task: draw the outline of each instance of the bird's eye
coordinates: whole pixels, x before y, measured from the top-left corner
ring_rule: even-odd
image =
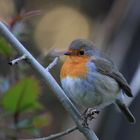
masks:
[[[78,53],[80,53],[80,55],[84,55],[84,51],[82,50]]]

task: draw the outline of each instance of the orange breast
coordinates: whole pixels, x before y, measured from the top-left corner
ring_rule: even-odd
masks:
[[[85,56],[81,57],[77,56],[69,56],[63,65],[61,69],[60,76],[61,79],[66,78],[64,77],[69,76],[75,78],[79,77],[80,78],[84,78],[86,76],[88,69],[86,66],[87,63],[89,59],[89,57]]]

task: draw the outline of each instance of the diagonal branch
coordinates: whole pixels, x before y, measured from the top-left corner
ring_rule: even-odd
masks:
[[[81,115],[77,109],[72,103],[68,97],[66,95],[62,89],[55,80],[49,72],[50,71],[46,71],[46,69],[31,55],[29,51],[25,49],[25,48],[14,36],[5,25],[1,22],[0,23],[0,32],[3,36],[11,45],[12,46],[22,55],[26,55],[26,59],[29,61],[31,66],[36,70],[49,86],[57,96],[60,101],[64,107],[68,112],[71,116],[73,120],[76,124],[80,132],[82,132],[88,140],[98,140],[97,136],[96,135],[93,131],[93,130],[82,125],[83,120],[82,119]]]

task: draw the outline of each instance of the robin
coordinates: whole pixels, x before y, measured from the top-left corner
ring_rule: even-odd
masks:
[[[125,94],[129,97],[133,97],[131,90],[126,80],[122,74],[119,71],[110,59],[101,52],[96,49],[94,44],[90,41],[85,39],[75,39],[70,45],[68,51],[63,54],[67,56],[66,60],[64,63],[61,69],[60,75],[62,87],[67,95],[71,100],[73,103],[79,106],[86,108],[92,108],[98,111],[99,111],[105,107],[113,103],[117,105],[122,112],[126,117],[130,123],[135,123],[135,119],[134,117],[124,102],[124,94]]]

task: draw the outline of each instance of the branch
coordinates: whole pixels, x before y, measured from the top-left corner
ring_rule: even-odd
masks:
[[[24,60],[26,59],[26,55],[23,55],[9,62],[10,65],[14,65],[18,63],[19,61]]]
[[[30,64],[40,75],[45,81],[48,85],[53,91],[55,93],[59,100],[67,111],[71,116],[73,120],[76,124],[80,132],[82,132],[87,139],[90,140],[98,140],[97,136],[96,135],[93,131],[92,129],[86,127],[82,125],[83,120],[81,116],[81,115],[77,109],[72,103],[68,97],[66,95],[62,89],[55,80],[49,72],[50,71],[46,71],[46,69],[31,55],[29,51],[25,49],[25,48],[14,36],[5,25],[1,22],[0,23],[0,31],[3,36],[11,45],[12,46],[22,55],[26,55],[26,59],[30,62]]]
[[[19,139],[22,140],[52,140],[60,137],[68,134],[78,129],[77,126],[75,126],[71,128],[59,133],[53,134],[47,137],[40,138],[30,139]]]
[[[56,57],[52,63],[50,63],[46,69],[46,71],[48,71],[54,67],[57,63],[59,59],[59,57]]]

